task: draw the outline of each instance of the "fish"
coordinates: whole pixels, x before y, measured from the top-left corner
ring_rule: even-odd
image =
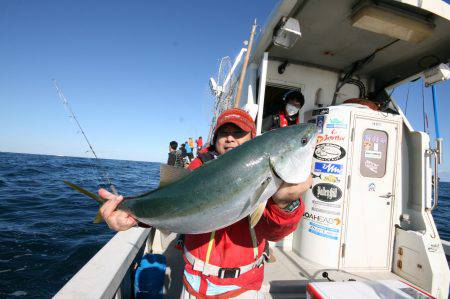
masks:
[[[245,143],[192,171],[163,164],[160,167],[160,183],[158,188],[137,196],[127,197],[118,205],[117,209],[127,212],[140,222],[167,232],[186,234],[198,234],[210,232],[226,227],[250,215],[251,227],[255,226],[260,219],[269,198],[274,195],[283,182],[297,184],[306,181],[311,172],[312,159],[316,143],[317,131],[315,124],[298,124],[277,129],[267,132]],[[65,182],[71,187],[93,198],[102,206],[105,200],[74,184]]]

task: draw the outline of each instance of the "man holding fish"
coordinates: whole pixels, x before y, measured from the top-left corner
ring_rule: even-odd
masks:
[[[172,209],[173,221],[163,221],[154,217],[146,223],[139,205],[124,205],[128,200],[110,193],[104,189],[99,189],[99,195],[107,201],[102,205],[100,212],[110,228],[117,231],[126,230],[141,222],[184,234],[183,257],[186,263],[183,279],[184,283],[182,298],[264,298],[260,290],[264,273],[263,264],[268,255],[268,241],[278,241],[295,230],[304,211],[304,206],[300,195],[311,186],[310,169],[313,149],[315,145],[315,129],[313,125],[306,124],[272,131],[252,140],[256,134],[255,124],[252,119],[245,111],[235,108],[224,111],[219,117],[214,132],[213,144],[208,151],[192,161],[189,168],[194,171],[190,174],[198,179],[188,179],[189,175],[179,178],[174,184],[182,184],[180,188],[196,184],[194,194],[201,197],[200,190],[207,192],[204,203],[199,204],[187,195],[178,198],[180,205],[190,201],[196,205],[196,209],[205,208],[198,217],[192,217],[193,213]],[[191,215],[189,228],[180,228],[187,214]],[[171,189],[170,184],[160,189]],[[219,204],[214,204],[217,197]],[[176,193],[176,189],[168,191]]]

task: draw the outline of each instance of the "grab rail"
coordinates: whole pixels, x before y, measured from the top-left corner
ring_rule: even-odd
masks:
[[[431,208],[427,208],[427,210],[432,211],[436,208],[438,204],[439,190],[439,181],[438,172],[439,154],[439,150],[435,149],[429,149],[425,151],[426,156],[430,157],[434,156],[434,169],[433,182],[434,200],[433,205]]]
[[[55,298],[113,298],[119,289],[124,278],[131,264],[139,252],[148,236],[150,229],[136,228],[132,228],[126,231],[117,233],[88,263],[84,265],[82,269],[74,275],[70,281],[53,297]]]

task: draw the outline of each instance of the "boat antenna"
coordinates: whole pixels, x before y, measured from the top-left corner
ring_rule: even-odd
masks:
[[[83,129],[75,114],[71,108],[71,107],[67,99],[64,95],[62,91],[59,87],[55,79],[52,79],[54,85],[57,92],[58,96],[62,103],[63,104],[70,115],[68,116],[70,117],[74,120],[75,124],[81,133],[89,148],[91,153],[92,153],[96,162],[99,163],[100,160],[97,155],[93,147]],[[109,177],[108,172],[104,169],[100,168],[110,188],[115,195],[119,195],[115,187],[112,183]]]
[[[238,108],[241,96],[243,85],[245,78],[248,63],[250,55],[252,48],[253,41],[257,25],[256,19],[255,19],[253,24],[247,49],[246,57],[245,58],[240,77],[236,98],[234,104],[234,108]]]

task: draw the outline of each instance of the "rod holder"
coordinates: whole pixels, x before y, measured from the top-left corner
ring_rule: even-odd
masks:
[[[436,155],[437,163],[440,164],[442,163],[443,159],[443,138],[436,138]]]
[[[433,205],[431,208],[427,208],[430,212],[434,210],[438,205],[439,191],[439,187],[438,166],[438,158],[439,154],[437,149],[429,149],[425,151],[425,155],[431,158],[434,158],[434,164],[433,185],[433,192],[434,194],[433,198],[434,200]]]

